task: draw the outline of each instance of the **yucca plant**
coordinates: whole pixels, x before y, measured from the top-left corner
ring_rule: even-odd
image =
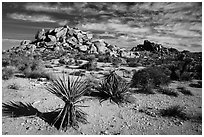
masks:
[[[87,114],[80,109],[80,107],[88,107],[77,104],[83,101],[85,100],[83,99],[79,99],[88,91],[89,87],[88,81],[84,80],[83,81],[81,77],[77,77],[76,79],[71,79],[69,75],[66,76],[66,78],[64,74],[62,78],[60,78],[52,79],[50,84],[46,87],[47,90],[55,95],[64,101],[65,105],[64,106],[59,112],[58,116],[54,119],[53,124],[53,125],[58,124],[59,124],[59,129],[66,131],[68,127],[78,128],[79,127],[78,124],[80,122],[84,124],[88,123],[86,119]]]
[[[101,103],[106,100],[110,99],[110,102],[113,102],[119,105],[123,104],[121,103],[125,103],[129,102],[128,99],[129,93],[128,95],[129,88],[129,84],[119,76],[113,71],[106,75],[105,76],[101,83],[100,82],[98,87],[96,87],[97,92],[98,90],[99,92],[99,97],[100,103]]]

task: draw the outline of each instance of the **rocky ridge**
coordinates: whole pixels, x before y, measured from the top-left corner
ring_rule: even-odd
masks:
[[[132,48],[130,51],[136,52],[137,51],[148,51],[160,54],[166,54],[175,53],[179,53],[179,51],[177,49],[173,48],[167,48],[161,45],[162,44],[156,44],[158,43],[151,42],[147,40],[146,41],[145,39],[143,44],[136,45],[138,46]]]
[[[47,30],[43,29],[37,32],[35,36],[35,40],[34,41],[24,40],[19,44],[21,45],[17,47],[13,47],[5,52],[10,52],[14,51],[15,52],[19,52],[26,51],[27,54],[35,54],[39,55],[45,52],[51,52],[70,51],[70,50],[91,54],[106,54],[111,56],[120,57],[135,57],[135,56],[134,52],[124,50],[114,45],[109,44],[102,39],[95,39],[93,38],[93,34],[88,33],[78,29],[79,28],[70,28],[69,26],[65,25],[65,26]]]
[[[6,51],[3,51],[3,53],[20,53],[28,55],[32,54],[33,55],[42,56],[50,58],[56,57],[55,58],[74,53],[81,54],[79,53],[88,54],[96,54],[107,55],[115,57],[126,58],[137,58],[142,57],[141,52],[146,51],[156,54],[159,56],[169,56],[182,54],[185,55],[189,54],[189,51],[185,51],[185,50],[181,52],[174,48],[168,48],[156,43],[146,40],[145,39],[143,44],[140,44],[134,47],[130,50],[127,50],[123,48],[117,47],[119,46],[109,44],[105,40],[101,39],[97,39],[93,37],[93,34],[80,30],[77,28],[72,28],[67,25],[64,26],[46,30],[42,29],[37,32],[35,36],[35,40],[32,41],[28,40],[23,40],[20,44],[19,46],[16,46]]]

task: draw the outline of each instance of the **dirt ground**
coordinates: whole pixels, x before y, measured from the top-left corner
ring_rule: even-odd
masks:
[[[149,95],[138,93],[133,94],[134,98],[134,103],[124,105],[120,107],[107,101],[103,102],[101,106],[96,98],[85,97],[87,98],[83,105],[87,105],[90,107],[82,108],[88,115],[87,119],[89,123],[87,124],[80,124],[78,131],[71,128],[65,132],[57,130],[56,128],[51,126],[39,117],[20,117],[16,118],[4,117],[2,119],[2,135],[65,135],[69,134],[76,135],[150,135],[202,135],[202,121],[197,120],[182,120],[175,118],[162,117],[156,114],[158,111],[173,105],[179,105],[184,107],[187,114],[194,116],[202,116],[202,88],[193,88],[188,86],[190,82],[172,82],[169,87],[176,90],[177,86],[183,86],[190,90],[193,94],[193,96],[187,96],[180,93],[178,97],[173,97],[158,93]],[[47,81],[38,81],[35,79],[31,79],[15,77],[11,79],[2,81],[2,102],[5,103],[9,101],[20,101],[26,103],[30,103],[41,112],[49,112],[55,110],[56,108],[63,107],[63,101],[62,101],[54,95],[48,92],[45,88]],[[103,70],[96,72],[92,71],[92,73],[86,71],[86,76],[91,76],[97,79],[103,76],[102,74],[111,68],[110,64],[99,63],[99,67],[103,68]],[[59,75],[63,70],[70,72],[79,70],[68,69],[63,66],[57,67],[46,69],[54,75]],[[8,86],[14,83],[19,86],[18,90],[8,88]],[[123,76],[122,71],[116,71],[119,75]],[[136,68],[125,67],[123,68],[131,70]],[[130,75],[127,79],[128,80],[132,79]]]

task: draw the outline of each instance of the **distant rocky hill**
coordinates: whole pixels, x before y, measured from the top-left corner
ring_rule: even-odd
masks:
[[[22,41],[19,46],[11,48],[5,52],[18,52],[25,51],[29,54],[41,54],[45,52],[55,52],[71,50],[76,50],[80,52],[86,53],[101,54],[107,54],[111,56],[119,57],[135,57],[135,55],[133,52],[122,49],[114,45],[109,44],[102,39],[93,39],[93,34],[88,33],[78,29],[79,28],[70,28],[70,27],[66,25],[66,26],[56,28],[47,30],[43,29],[37,32],[35,36],[35,40],[34,41],[30,41],[26,40]]]
[[[109,44],[102,39],[95,39],[93,38],[93,34],[80,30],[77,28],[71,28],[67,25],[64,26],[47,30],[43,29],[38,31],[35,36],[35,40],[34,41],[24,40],[21,42],[19,46],[16,46],[4,52],[8,53],[14,53],[12,52],[18,53],[22,52],[27,54],[42,55],[48,55],[53,53],[57,53],[69,51],[85,53],[90,54],[104,54],[116,57],[134,58],[140,56],[139,52],[142,51],[146,51],[158,54],[159,55],[165,55],[178,54],[183,53],[189,51],[185,51],[181,52],[174,48],[167,48],[159,44],[154,43],[147,40],[145,40],[143,44],[140,44],[135,47],[134,47],[129,51],[123,48],[119,48],[118,46]]]
[[[140,44],[135,47],[134,47],[130,50],[135,52],[138,51],[148,51],[161,54],[166,54],[175,53],[179,53],[179,51],[177,49],[173,48],[167,48],[161,45],[162,44],[157,44],[153,42],[151,42],[147,40],[146,41],[145,39],[144,44]]]

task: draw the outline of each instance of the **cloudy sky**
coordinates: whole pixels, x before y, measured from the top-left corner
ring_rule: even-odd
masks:
[[[46,3],[26,3],[2,2],[2,37],[7,40],[9,39],[22,40],[27,39],[34,40],[34,36],[37,30],[44,28],[53,28],[65,25],[66,24],[72,27],[77,27],[83,30],[92,32],[95,36],[97,38],[103,39],[109,43],[112,44],[130,49],[138,44],[142,44],[145,39],[158,43],[160,43],[167,47],[173,47],[181,50],[202,51],[202,3],[148,3],[132,3],[117,3],[119,2],[111,3],[89,3],[84,2],[82,3]]]

